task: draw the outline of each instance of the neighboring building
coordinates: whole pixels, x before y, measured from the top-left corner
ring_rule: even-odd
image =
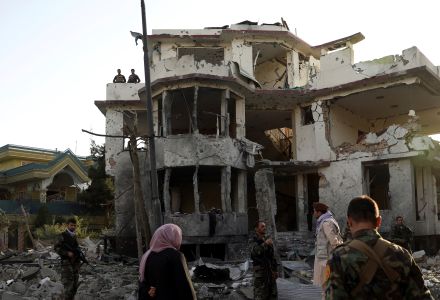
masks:
[[[318,46],[310,46],[279,24],[259,24],[247,21],[229,27],[194,30],[154,30],[149,41],[157,167],[165,220],[183,227],[184,243],[198,255],[235,257],[237,249],[246,243],[248,231],[257,218],[265,219],[279,231],[306,233],[312,230],[312,202],[320,200],[330,206],[341,224],[345,224],[345,211],[350,199],[361,194],[369,194],[378,201],[384,220],[383,230],[388,231],[395,216],[402,215],[418,236],[427,237],[440,233],[440,208],[436,190],[440,183],[440,166],[439,145],[428,136],[440,132],[440,71],[414,46],[401,54],[354,64],[352,46],[365,38],[360,33]],[[116,200],[116,230],[127,242],[134,241],[132,167],[123,137],[127,127],[136,124],[139,136],[146,135],[146,96],[141,84],[111,84],[107,85],[107,100],[94,102],[106,118],[106,148],[107,171],[115,178]],[[214,207],[222,210],[211,224],[208,211]],[[149,191],[144,183],[144,194],[148,199]],[[141,169],[145,172],[149,169],[146,162]]]
[[[72,202],[77,200],[77,194],[90,180],[87,175],[87,168],[93,161],[83,157],[77,157],[74,153],[69,150],[62,152],[51,150],[29,147],[13,145],[8,144],[0,148],[0,200],[36,200],[43,203],[55,201],[68,201]]]

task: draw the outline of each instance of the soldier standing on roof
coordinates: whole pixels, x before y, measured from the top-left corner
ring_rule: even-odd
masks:
[[[117,69],[117,75],[114,77],[113,82],[114,83],[125,83],[126,81],[126,80],[125,76],[121,74],[121,70],[119,69]]]
[[[353,199],[349,204],[347,212],[348,221],[354,240],[343,244],[335,249],[327,265],[326,299],[433,299],[424,282],[422,274],[419,268],[408,251],[397,245],[384,240],[377,231],[381,224],[381,220],[377,203],[368,196],[361,196]]]
[[[79,247],[75,232],[77,223],[75,218],[71,218],[67,220],[67,226],[66,230],[59,235],[58,240],[53,249],[60,255],[61,259],[61,280],[64,286],[64,290],[65,300],[73,300],[75,296],[78,287],[79,271],[81,264],[80,257],[73,251]]]
[[[255,225],[255,234],[251,246],[251,257],[253,261],[253,272],[254,300],[266,300],[277,299],[277,291],[276,280],[278,276],[277,269],[277,263],[275,259],[272,239],[266,237],[266,224],[262,221],[258,221]]]

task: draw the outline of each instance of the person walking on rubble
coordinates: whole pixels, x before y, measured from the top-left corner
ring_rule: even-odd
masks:
[[[316,227],[315,256],[313,279],[313,284],[316,286],[323,287],[325,275],[325,272],[327,261],[330,257],[331,253],[336,247],[342,243],[342,240],[339,226],[332,213],[329,211],[328,206],[323,203],[315,202],[313,204],[314,212],[314,216],[317,220]]]
[[[196,295],[191,280],[184,255],[179,251],[182,241],[182,231],[180,227],[174,224],[165,224],[158,228],[153,235],[150,244],[150,249],[142,256],[139,268],[139,287],[138,300],[145,299],[166,300],[176,299],[183,300],[196,300]]]
[[[69,218],[67,221],[67,226],[66,230],[59,235],[57,242],[54,247],[54,249],[61,258],[61,280],[64,286],[64,294],[65,300],[73,300],[78,287],[79,271],[81,264],[80,258],[75,251],[79,247],[75,231],[76,229],[77,223],[75,218]]]
[[[251,253],[251,258],[253,262],[253,280],[254,300],[262,300],[277,299],[277,289],[276,280],[278,276],[277,269],[277,263],[274,254],[273,240],[266,237],[266,224],[262,221],[258,221],[255,225],[255,233],[253,237],[250,251]]]
[[[413,233],[411,229],[404,224],[404,221],[402,216],[397,216],[395,225],[393,226],[391,231],[389,240],[394,243],[398,245],[399,245],[407,250],[411,253],[411,248],[413,241]]]
[[[428,289],[424,284],[422,273],[409,252],[403,248],[382,238],[377,231],[381,224],[381,218],[377,204],[372,198],[364,195],[351,200],[347,210],[348,221],[352,232],[353,240],[340,246],[335,249],[327,265],[326,299],[433,299]]]

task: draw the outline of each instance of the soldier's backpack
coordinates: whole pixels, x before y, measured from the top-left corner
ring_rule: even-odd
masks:
[[[352,290],[351,294],[353,297],[360,292],[363,286],[370,283],[376,273],[377,269],[380,267],[384,272],[390,281],[392,283],[399,278],[399,274],[394,270],[382,262],[386,250],[393,244],[380,237],[373,248],[372,248],[365,243],[359,240],[353,240],[348,243],[348,246],[361,252],[369,258],[366,264],[362,268],[360,274],[359,273],[360,280],[357,286]]]

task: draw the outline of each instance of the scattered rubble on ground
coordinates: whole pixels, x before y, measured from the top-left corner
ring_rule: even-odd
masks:
[[[430,257],[426,255],[425,251],[421,250],[413,253],[413,257],[416,261],[421,269],[425,282],[425,284],[430,290],[432,294],[435,299],[440,299],[440,252],[435,256],[430,256]]]
[[[53,252],[52,247],[40,247],[39,251],[34,250],[18,253],[10,250],[0,253],[0,299],[62,299],[63,289],[60,273],[59,256]],[[136,259],[118,255],[102,254],[101,247],[88,238],[81,242],[91,266],[83,265],[80,272],[80,283],[75,299],[87,300],[98,299],[114,300],[118,299],[133,300],[137,299],[138,262]],[[253,299],[252,274],[252,262],[246,261],[226,262],[209,258],[203,258],[189,264],[190,271],[198,299],[221,299],[238,300]],[[277,280],[279,295],[279,299],[321,299],[321,290],[312,285],[312,268],[305,258],[297,253],[291,253],[287,255],[283,255],[284,259],[288,257],[294,260],[282,260],[284,277]],[[431,291],[435,299],[440,299],[440,253],[429,258],[423,250],[412,253],[414,258],[421,268],[426,284]]]

